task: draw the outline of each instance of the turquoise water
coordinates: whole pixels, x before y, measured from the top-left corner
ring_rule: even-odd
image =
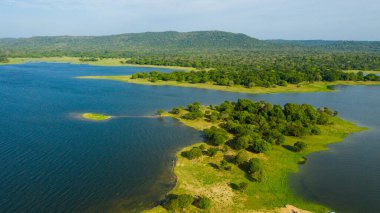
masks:
[[[119,118],[104,122],[90,122],[74,118],[76,113],[92,112],[114,115],[152,115],[159,109],[166,109],[196,101],[206,104],[216,104],[228,99],[248,98],[254,100],[263,100],[282,104],[287,102],[308,103],[317,106],[327,106],[339,111],[342,117],[369,127],[369,131],[348,136],[345,143],[332,145],[330,151],[311,154],[307,163],[300,167],[300,172],[291,176],[290,180],[296,193],[308,199],[327,205],[340,212],[380,212],[379,202],[380,196],[380,159],[379,122],[380,87],[338,87],[338,92],[330,93],[248,95],[189,88],[144,86],[111,81],[75,79],[74,76],[89,75],[120,75],[152,70],[152,68],[124,67],[101,67],[81,65],[38,63],[18,65],[0,66],[0,110],[2,117],[0,121],[0,212],[105,212],[114,210],[115,206],[131,211],[137,211],[155,204],[172,187],[174,182],[171,167],[175,154],[180,148],[201,140],[200,132],[190,129],[169,118],[158,119],[142,118]]]

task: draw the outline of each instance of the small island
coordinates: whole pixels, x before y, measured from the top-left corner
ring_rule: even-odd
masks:
[[[177,182],[175,188],[169,192],[165,200],[158,206],[145,212],[274,212],[328,212],[329,208],[316,203],[312,203],[294,195],[290,189],[288,182],[288,174],[297,172],[299,164],[305,163],[305,156],[311,153],[326,150],[328,144],[339,142],[349,134],[367,129],[338,118],[338,112],[325,107],[317,109],[307,104],[302,105],[289,103],[283,106],[271,104],[263,101],[255,102],[241,98],[236,102],[226,101],[218,106],[204,106],[196,102],[185,107],[175,107],[170,112],[158,111],[163,116],[170,116],[190,127],[203,131],[205,141],[184,148],[178,152],[174,172],[177,178]]]
[[[92,113],[84,113],[80,115],[80,117],[87,120],[96,121],[103,121],[108,120],[112,118],[112,116],[102,114]]]

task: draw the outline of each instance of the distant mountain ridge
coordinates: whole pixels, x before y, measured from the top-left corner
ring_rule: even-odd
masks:
[[[229,50],[252,49],[258,49],[274,47],[278,45],[265,41],[261,41],[243,34],[239,34],[217,31],[202,31],[182,33],[171,31],[165,32],[157,32],[135,33],[105,36],[61,36],[39,37],[12,39],[13,38],[0,39],[0,49],[11,51],[15,49],[20,49],[33,50],[39,47],[50,50],[58,49],[79,51],[84,50],[96,50],[123,51],[149,51],[154,49],[169,50]]]
[[[380,51],[380,42],[357,42],[353,41],[349,42],[341,41],[297,41],[275,40],[261,40],[239,33],[234,33],[219,31],[206,31],[184,32],[166,31],[168,32],[156,32],[132,33],[104,36],[49,36],[25,38],[8,38],[0,39],[0,53],[13,56],[23,56],[27,55],[38,56],[65,55],[79,56],[82,55],[112,55],[125,56],[138,53],[154,53],[203,52],[250,51],[307,51],[311,50],[324,51],[365,51],[376,52]]]

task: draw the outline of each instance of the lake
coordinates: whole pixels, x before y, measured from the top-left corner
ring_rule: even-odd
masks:
[[[289,102],[308,103],[317,107],[327,106],[339,111],[340,116],[363,126],[368,126],[371,130],[351,135],[346,138],[345,142],[331,145],[330,150],[309,155],[307,164],[300,166],[300,172],[291,175],[290,181],[295,193],[310,200],[329,206],[338,212],[380,212],[380,156],[377,152],[380,148],[380,87],[373,86],[337,87],[338,91],[331,93],[279,94],[251,95],[190,88],[146,86],[112,81],[77,79],[73,77],[84,75],[123,75],[144,71],[157,70],[166,72],[171,70],[136,67],[107,67],[80,65],[45,63],[29,63],[27,64],[0,66],[0,110],[2,117],[0,121],[0,197],[0,212],[99,212],[125,210],[137,212],[144,208],[152,206],[166,194],[173,186],[172,162],[175,158],[175,154],[180,148],[202,140],[200,132],[191,129],[170,118],[153,119],[149,118],[119,118],[104,122],[93,122],[76,119],[75,115],[79,113],[90,112],[114,115],[152,115],[159,109],[167,109],[197,101],[206,104],[217,104],[225,100],[235,100],[242,98],[267,101],[282,104]]]

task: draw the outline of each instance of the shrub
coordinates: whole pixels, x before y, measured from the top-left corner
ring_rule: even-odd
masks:
[[[225,170],[231,170],[232,168],[230,164],[229,166],[229,164],[226,160],[222,160],[220,163],[220,168],[224,169]]]
[[[197,158],[201,157],[202,155],[202,150],[198,147],[194,147],[188,151],[186,151],[182,152],[182,156],[183,156],[191,160]]]
[[[194,200],[193,196],[186,194],[182,194],[180,195],[176,195],[172,196],[172,198],[166,203],[165,208],[168,208],[166,209],[174,211],[176,210],[180,210],[185,208],[191,205],[194,201]]]
[[[267,151],[270,150],[271,146],[269,143],[261,139],[260,139],[253,141],[252,145],[248,148],[253,152],[258,153],[262,153]]]
[[[261,163],[259,159],[257,158],[251,158],[253,159],[249,160],[247,168],[247,173],[252,174],[253,174],[261,170]]]
[[[204,116],[204,114],[200,111],[193,111],[195,112],[190,112],[182,116],[181,118],[188,120],[195,120],[199,118],[203,118]]]
[[[254,181],[261,182],[263,179],[265,175],[264,174],[264,170],[261,169],[256,172],[252,174],[250,174],[250,176]]]
[[[214,145],[221,145],[225,143],[227,141],[228,137],[228,133],[223,129],[215,127],[212,127],[209,129],[204,130],[204,134],[207,141]]]
[[[210,209],[212,205],[212,200],[206,197],[203,196],[199,198],[198,203],[198,207],[202,209]]]
[[[211,147],[213,148],[209,148],[207,151],[207,153],[210,157],[215,156],[218,150],[218,149]]]
[[[238,137],[235,139],[233,144],[232,145],[234,149],[239,150],[248,148],[249,146],[252,141],[252,137],[248,135],[243,135],[245,136]]]
[[[202,151],[206,150],[207,148],[205,144],[201,144],[199,147]]]
[[[305,142],[299,141],[294,144],[294,149],[296,152],[300,152],[306,149],[307,148],[307,144]]]
[[[241,165],[246,162],[249,161],[249,154],[245,151],[240,151],[235,157],[234,161],[237,165]]]
[[[211,112],[211,114],[209,116],[210,121],[214,123],[219,119],[219,114],[215,111]]]
[[[174,114],[179,114],[180,112],[180,108],[176,107],[174,107],[173,109],[172,107],[171,113]]]
[[[232,183],[230,184],[231,188],[239,191],[243,191],[247,189],[248,185],[249,184],[245,182],[241,182],[237,184],[236,183]]]

